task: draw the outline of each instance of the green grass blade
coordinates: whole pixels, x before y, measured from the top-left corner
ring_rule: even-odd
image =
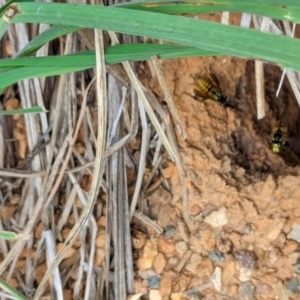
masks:
[[[0,287],[11,295],[15,297],[16,299],[21,300],[26,300],[26,298],[20,293],[15,289],[8,284],[2,279],[0,277]]]
[[[75,66],[73,67],[60,67],[62,68],[56,67],[26,67],[18,68],[11,70],[9,70],[1,74],[0,91],[1,91],[6,87],[11,85],[21,80],[25,79],[29,79],[39,77],[45,77],[59,75],[83,70],[88,69],[88,68],[81,66]]]
[[[37,107],[25,108],[24,109],[8,110],[0,111],[0,116],[9,115],[25,114],[34,113],[43,113],[48,111],[44,109],[46,108],[35,106]]]
[[[79,30],[80,28],[72,26],[56,25],[54,25],[54,26],[45,31],[30,41],[17,55],[18,57],[27,56],[33,55],[37,50],[47,43],[57,38],[72,32]]]
[[[60,56],[36,57],[19,57],[12,59],[4,59],[0,60],[0,71],[10,70],[0,73],[0,90],[20,80],[38,77],[43,77],[57,75],[74,71],[89,69],[95,66],[95,51],[83,51],[75,54]],[[158,55],[159,58],[174,58],[190,56],[206,56],[219,55],[218,53],[211,51],[203,50],[195,48],[178,45],[146,44],[130,44],[126,45],[118,45],[106,48],[105,52],[106,62],[108,64],[118,63],[129,60],[134,61],[138,61],[150,59],[154,55]]]
[[[106,63],[109,64],[119,63],[125,61],[140,61],[150,59],[154,54],[162,58],[175,58],[189,56],[209,56],[218,55],[216,52],[178,45],[156,44],[124,44],[108,47],[105,50]],[[5,68],[10,69],[22,67],[67,67],[82,66],[86,68],[93,67],[95,64],[95,51],[81,51],[74,54],[58,56],[36,57],[19,57],[12,59],[4,59],[0,60],[0,69],[2,72]]]
[[[194,14],[211,13],[227,11],[232,12],[245,12],[253,14],[262,15],[281,20],[285,20],[295,22],[299,22],[300,18],[300,6],[298,0],[263,0],[265,1],[257,0],[212,0],[208,1],[194,0],[181,0],[177,1],[171,0],[156,1],[150,0],[145,0],[141,1],[132,1],[116,5],[116,6],[130,9],[141,10],[171,14]]]
[[[168,15],[157,13],[124,9],[124,8],[81,5],[76,5],[52,3],[19,3],[15,5],[18,13],[9,21],[15,23],[46,23],[73,26],[79,26],[83,28],[97,28],[114,31],[127,34],[146,36],[194,47],[213,51],[243,58],[254,58],[274,62],[282,66],[296,70],[300,70],[300,62],[299,58],[300,41],[283,36],[279,36],[250,29],[245,29],[232,26],[227,26],[217,23],[177,16]]]

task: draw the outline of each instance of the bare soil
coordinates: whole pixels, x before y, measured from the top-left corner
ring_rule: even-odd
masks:
[[[186,183],[189,194],[189,214],[193,225],[189,229],[183,221],[182,189],[175,164],[169,161],[163,165],[162,175],[170,184],[169,190],[161,185],[148,196],[150,210],[149,215],[164,228],[164,234],[158,235],[136,223],[134,233],[137,241],[144,240],[135,250],[137,276],[135,284],[138,292],[146,293],[142,299],[300,299],[299,281],[300,265],[299,254],[300,231],[299,134],[300,128],[299,107],[286,79],[278,98],[275,95],[282,71],[276,66],[265,65],[265,82],[266,116],[261,120],[257,120],[256,113],[254,70],[254,62],[230,57],[208,57],[164,61],[162,66],[182,121],[188,134],[188,139],[184,141],[178,136],[181,157],[186,173]],[[199,98],[195,80],[213,74],[218,80],[222,93],[228,97],[231,105],[225,108],[215,101]],[[270,148],[269,142],[275,123],[279,119],[287,124],[289,147],[284,147],[280,154],[274,154]],[[161,95],[159,88],[154,88],[155,94]]]

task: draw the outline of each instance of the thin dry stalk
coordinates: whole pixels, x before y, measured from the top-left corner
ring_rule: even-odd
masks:
[[[161,87],[166,102],[167,102],[170,112],[175,123],[177,129],[182,139],[186,139],[187,138],[187,134],[179,116],[177,109],[175,105],[174,101],[167,84],[165,78],[161,69],[160,63],[156,55],[150,58],[156,74],[156,76]]]
[[[263,63],[260,61],[255,60],[255,73],[256,93],[256,98],[257,114],[257,118],[258,120],[262,119],[265,115],[265,109],[264,84],[264,80]]]
[[[4,169],[0,169],[0,176],[4,177],[21,178],[32,178],[45,176],[46,172],[47,171],[28,171],[14,170]]]
[[[45,243],[47,266],[51,265],[55,257],[56,253],[56,249],[53,237],[51,231],[47,230],[43,232],[43,236]],[[62,283],[58,266],[53,272],[52,276],[50,280],[52,282],[51,287],[53,289],[52,294],[56,296],[58,300],[62,300],[64,299],[63,294]]]
[[[138,173],[136,181],[136,184],[130,208],[130,219],[131,219],[134,213],[140,194],[141,187],[143,180],[144,173],[146,165],[146,157],[148,141],[147,136],[148,138],[148,128],[145,111],[143,106],[139,100],[139,108],[142,127],[142,139],[140,157]]]
[[[176,155],[175,154],[172,148],[169,143],[167,138],[158,121],[149,103],[147,98],[144,93],[141,87],[141,85],[132,68],[129,63],[130,62],[124,62],[122,63],[127,74],[134,88],[137,93],[139,98],[142,102],[145,109],[156,131],[162,140],[162,142],[164,145],[172,160],[174,160]],[[119,42],[114,32],[109,32],[110,37],[114,44],[119,44]]]
[[[263,118],[265,115],[265,97],[264,90],[265,92],[264,83],[264,76],[263,63],[260,61],[255,60],[255,74],[256,94],[257,116],[258,120]],[[266,31],[270,26],[270,19],[268,18],[258,19],[258,17],[254,16],[253,15],[253,19],[255,27],[261,29],[259,30]]]

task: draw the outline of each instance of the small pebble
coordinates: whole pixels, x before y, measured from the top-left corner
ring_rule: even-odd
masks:
[[[221,252],[217,251],[208,251],[208,255],[209,257],[212,261],[213,262],[224,262],[225,260],[224,256]]]
[[[288,290],[293,293],[294,293],[294,294],[299,292],[299,279],[297,278],[293,278],[291,279],[285,283],[285,285],[287,289]]]
[[[178,253],[181,258],[188,249],[188,244],[184,241],[179,241],[181,242],[177,242],[175,245],[176,252]]]
[[[237,169],[233,176],[235,176],[233,177],[237,179],[243,177],[246,171],[244,168],[241,168]]]
[[[212,212],[212,213],[205,218],[204,221],[205,222],[211,225],[212,227],[217,228],[221,227],[227,224],[228,222],[227,211],[225,207],[223,206],[217,211]]]
[[[152,289],[159,289],[161,279],[157,276],[152,276],[147,279],[150,289],[151,288]]]
[[[172,286],[172,280],[168,275],[161,277],[161,282],[159,292],[161,296],[169,296],[171,294]]]
[[[168,260],[168,266],[176,266],[178,264],[179,260],[176,256],[172,257]]]
[[[248,268],[242,267],[241,267],[239,271],[239,280],[242,282],[247,282],[251,280],[252,276],[252,270]]]
[[[220,269],[222,268],[216,267],[214,272],[211,278],[213,284],[216,290],[220,292],[222,288],[221,276],[222,270]]]
[[[292,239],[298,242],[299,244],[300,240],[300,225],[296,223],[294,223],[292,227],[292,229],[288,235],[287,236],[288,239]]]
[[[182,299],[182,297],[181,293],[172,293],[171,296],[171,300],[178,300]]]
[[[169,238],[173,237],[175,232],[175,226],[171,225],[167,225],[169,226],[166,226],[165,231],[165,235]]]
[[[285,247],[282,249],[282,253],[287,256],[293,252],[298,248],[298,243],[296,241],[292,240],[287,240]]]
[[[255,286],[250,282],[246,282],[241,284],[240,283],[239,290],[240,299],[245,300],[250,300],[254,299],[255,290]]]
[[[250,268],[250,269],[255,267],[256,262],[256,258],[254,252],[247,250],[239,250],[235,255],[236,261],[241,265],[246,268]]]
[[[192,206],[190,210],[190,214],[193,216],[199,215],[201,213],[201,209],[199,205],[195,204],[193,205]]]
[[[155,258],[153,262],[153,266],[156,272],[159,274],[162,272],[166,264],[166,260],[163,254],[162,253],[158,253],[158,254]]]
[[[202,257],[197,253],[193,253],[191,256],[189,261],[187,265],[186,266],[186,270],[190,271],[191,273],[195,274],[196,271],[198,266],[200,263],[202,259]]]
[[[164,238],[160,238],[158,242],[159,247],[161,251],[162,252],[167,255],[170,255],[174,253],[175,249],[175,243],[174,245],[173,241],[172,241]]]
[[[249,223],[248,223],[244,226],[243,231],[243,235],[249,235],[253,233],[253,226]]]
[[[268,293],[272,290],[271,286],[267,284],[262,282],[258,282],[256,285],[256,293],[259,294],[264,294]]]

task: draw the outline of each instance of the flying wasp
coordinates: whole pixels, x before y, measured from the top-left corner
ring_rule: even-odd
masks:
[[[287,128],[285,124],[281,121],[279,121],[281,120],[277,121],[272,134],[270,141],[270,145],[274,153],[279,153],[281,149],[282,146],[287,146],[288,144],[286,141]]]
[[[227,97],[223,95],[218,85],[217,85],[210,79],[203,79],[199,78],[197,82],[197,85],[200,92],[203,96],[207,97],[212,100],[215,101],[224,106],[227,106]]]

